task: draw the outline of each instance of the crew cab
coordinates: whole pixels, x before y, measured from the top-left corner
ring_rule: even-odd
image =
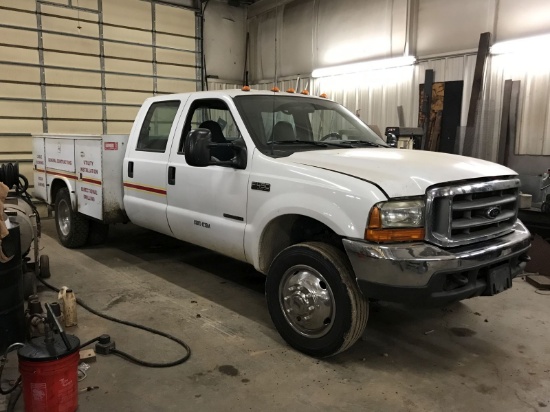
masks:
[[[367,323],[369,299],[437,305],[483,295],[492,296],[511,287],[513,278],[522,272],[530,245],[530,234],[517,217],[520,180],[513,170],[484,160],[432,152],[391,148],[353,113],[329,99],[298,94],[251,91],[245,89],[177,94],[149,98],[142,104],[129,135],[34,135],[35,195],[54,206],[57,231],[62,244],[70,248],[103,241],[109,224],[126,221],[201,246],[251,264],[266,276],[266,296],[270,315],[279,333],[293,347],[312,356],[327,357],[347,349],[361,336]]]

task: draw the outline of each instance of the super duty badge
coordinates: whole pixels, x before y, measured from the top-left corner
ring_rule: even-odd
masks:
[[[270,184],[268,183],[256,182],[252,182],[251,187],[252,190],[256,190],[268,192],[270,191]]]

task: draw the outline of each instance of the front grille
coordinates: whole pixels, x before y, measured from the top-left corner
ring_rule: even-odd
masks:
[[[459,246],[493,238],[510,232],[517,218],[519,189],[520,183],[519,179],[508,179],[483,182],[473,182],[451,186],[431,188],[427,191],[426,214],[426,240],[438,245],[445,247]]]

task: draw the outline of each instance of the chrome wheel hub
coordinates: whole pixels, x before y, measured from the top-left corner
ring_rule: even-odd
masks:
[[[64,199],[59,202],[58,206],[57,215],[56,217],[60,230],[64,236],[68,236],[70,232],[71,228],[70,215],[70,207],[65,199]]]
[[[334,297],[330,287],[324,278],[317,270],[305,265],[297,265],[288,269],[283,276],[279,289],[279,299],[285,318],[295,331],[306,337],[317,338],[326,335],[333,325],[335,310]]]

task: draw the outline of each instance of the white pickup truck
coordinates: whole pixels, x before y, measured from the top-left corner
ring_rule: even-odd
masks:
[[[147,99],[139,111],[129,136],[45,135],[34,136],[35,195],[53,205],[59,239],[66,247],[78,247],[105,239],[107,224],[127,221],[218,252],[253,265],[260,272],[267,275],[266,294],[270,315],[281,336],[294,348],[319,358],[333,355],[351,346],[362,334],[368,318],[368,299],[427,304],[442,304],[482,295],[493,295],[511,287],[513,278],[523,271],[531,235],[517,218],[520,181],[513,170],[487,161],[453,155],[391,148],[353,114],[334,101],[300,94],[231,90],[167,95]]]

